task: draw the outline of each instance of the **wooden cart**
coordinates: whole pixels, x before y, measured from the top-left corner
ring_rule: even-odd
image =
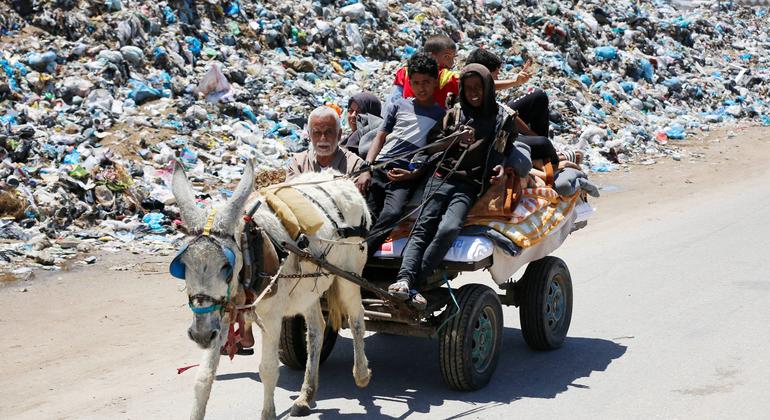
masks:
[[[332,271],[362,286],[362,294],[368,331],[399,335],[437,338],[439,346],[439,362],[444,381],[452,388],[458,390],[475,390],[486,386],[494,372],[500,354],[503,331],[502,305],[518,307],[522,334],[527,344],[534,350],[551,350],[561,346],[567,334],[571,320],[573,299],[571,275],[565,262],[558,258],[546,255],[561,244],[568,234],[585,226],[587,222],[571,219],[562,238],[540,252],[525,254],[515,258],[537,256],[536,260],[520,261],[520,266],[527,265],[524,274],[516,280],[510,279],[498,285],[502,294],[483,284],[468,284],[456,289],[451,286],[451,281],[461,273],[491,268],[495,261],[493,256],[469,263],[447,262],[426,283],[421,292],[428,302],[425,310],[417,311],[408,304],[394,300],[387,295],[386,288],[395,279],[400,263],[400,258],[370,258],[361,278],[317,261],[325,269]],[[281,341],[280,360],[287,366],[298,369],[304,369],[307,356],[304,319],[300,316],[284,319]],[[338,333],[327,326],[321,356],[322,363],[331,353]]]

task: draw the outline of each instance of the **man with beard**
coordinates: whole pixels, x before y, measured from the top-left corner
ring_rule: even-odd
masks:
[[[312,145],[307,151],[295,154],[289,164],[287,171],[287,180],[305,172],[319,172],[329,167],[347,176],[363,168],[365,163],[361,158],[345,149],[337,147],[342,133],[339,116],[335,110],[326,106],[322,106],[312,111],[308,120],[308,131]],[[371,179],[371,175],[367,170],[353,180],[363,195]]]

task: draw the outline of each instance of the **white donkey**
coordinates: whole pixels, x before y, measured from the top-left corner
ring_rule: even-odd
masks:
[[[172,275],[185,278],[190,305],[195,315],[187,335],[206,350],[195,382],[195,401],[191,416],[192,420],[204,418],[207,403],[220,358],[220,349],[227,337],[227,327],[236,315],[233,304],[239,285],[237,278],[243,263],[241,251],[241,233],[244,227],[244,210],[263,198],[257,193],[253,193],[254,171],[250,161],[232,197],[224,204],[208,211],[196,205],[192,188],[179,163],[175,168],[172,187],[184,223],[192,239],[179,253],[172,264]],[[281,275],[273,286],[275,292],[268,295],[245,314],[249,323],[255,318],[263,331],[259,374],[264,387],[262,419],[275,419],[274,390],[279,376],[278,361],[279,343],[283,318],[300,314],[304,315],[307,327],[307,360],[304,381],[299,395],[292,407],[291,414],[295,416],[308,415],[318,387],[318,371],[325,324],[319,299],[326,290],[331,316],[346,312],[354,340],[354,359],[353,376],[358,387],[367,387],[371,374],[364,351],[364,314],[359,287],[344,279],[325,273],[319,277],[287,278],[282,275],[319,272],[316,265],[289,254],[280,270]],[[309,196],[326,218],[324,225],[309,239],[309,250],[316,256],[324,255],[327,261],[345,270],[360,275],[366,262],[366,250],[355,241],[340,243],[337,227],[363,225],[366,229],[372,224],[365,201],[351,181],[336,177],[334,172],[304,174],[292,181],[301,192]],[[253,216],[254,222],[278,242],[291,240],[283,225],[264,202]],[[265,242],[264,256],[274,252],[270,240]]]

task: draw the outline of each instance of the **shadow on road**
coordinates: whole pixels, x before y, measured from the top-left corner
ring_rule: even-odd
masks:
[[[443,382],[438,362],[438,341],[434,340],[379,334],[374,334],[366,339],[366,350],[373,376],[369,386],[364,389],[356,388],[352,375],[352,340],[339,336],[333,353],[321,367],[318,400],[341,398],[358,401],[368,416],[403,418],[415,413],[429,413],[432,407],[442,406],[447,401],[458,401],[475,405],[472,409],[456,414],[453,418],[474,415],[499,405],[504,405],[523,398],[553,398],[570,387],[589,388],[575,382],[596,372],[605,371],[612,361],[621,357],[626,352],[626,346],[608,340],[587,338],[567,338],[562,348],[547,352],[535,352],[528,348],[518,329],[504,328],[503,347],[495,374],[487,387],[475,392],[460,392],[449,389]],[[304,373],[282,366],[278,386],[289,391],[298,391]],[[404,405],[404,412],[398,417],[383,414],[377,401],[388,401]],[[343,414],[337,409],[314,409],[313,413],[325,417],[363,417],[363,414]],[[258,380],[258,373],[218,375],[217,380],[247,379]]]

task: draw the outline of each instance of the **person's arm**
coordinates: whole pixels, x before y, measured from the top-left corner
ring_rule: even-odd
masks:
[[[353,180],[357,188],[358,188],[362,195],[365,195],[371,182],[371,173],[368,171],[364,171],[354,178]],[[347,175],[350,175],[362,169],[365,164],[364,160],[349,151],[345,153],[349,164],[348,167],[348,171]]]
[[[515,79],[504,79],[502,80],[495,80],[494,82],[495,86],[495,90],[498,91],[506,89],[513,88],[520,86],[524,83],[520,82]]]
[[[374,138],[367,154],[366,161],[372,164],[380,152],[385,142],[388,133],[381,130],[377,134]]]
[[[528,60],[523,66],[521,70],[514,79],[495,80],[495,87],[497,91],[504,89],[512,88],[520,86],[527,82],[534,74],[532,67],[532,61]]]

